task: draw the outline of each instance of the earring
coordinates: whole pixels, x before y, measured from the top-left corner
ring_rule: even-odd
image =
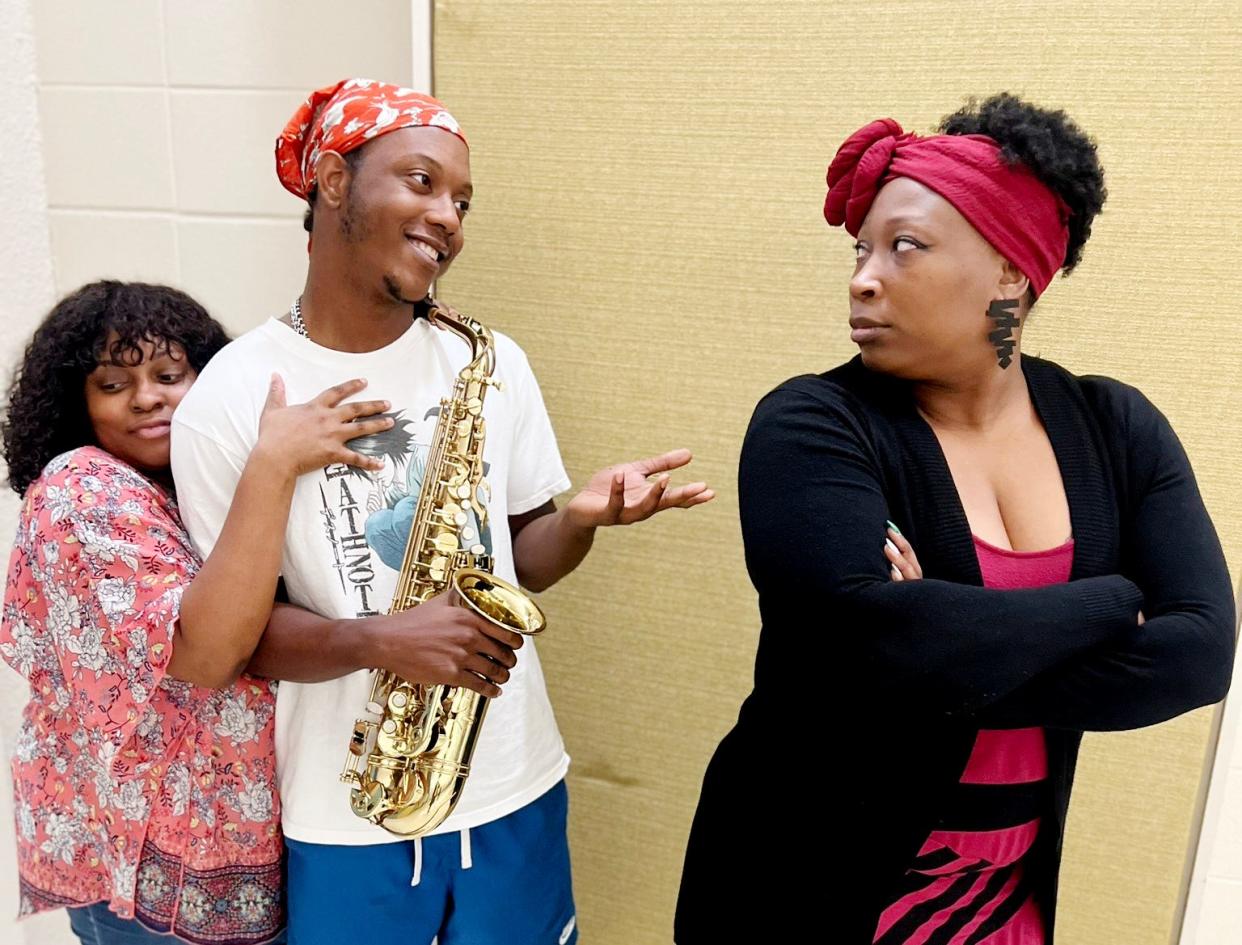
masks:
[[[1012,333],[1014,328],[1020,328],[1020,319],[1012,312],[1020,304],[1017,299],[995,300],[988,307],[987,316],[995,321],[996,327],[987,337],[996,350],[999,366],[1004,369],[1010,366],[1016,343]]]

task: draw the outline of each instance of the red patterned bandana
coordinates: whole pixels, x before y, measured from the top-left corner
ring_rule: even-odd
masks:
[[[319,157],[325,151],[334,151],[343,155],[388,132],[410,127],[437,127],[455,135],[468,145],[458,123],[438,100],[406,88],[361,78],[351,78],[313,92],[292,116],[277,139],[275,152],[278,177],[285,188],[304,200],[313,186]]]
[[[1069,209],[1062,199],[1039,180],[1024,164],[1006,162],[996,141],[984,135],[941,135],[926,137],[904,132],[896,121],[887,118],[872,122],[850,136],[840,147],[827,172],[828,191],[823,212],[830,226],[844,225],[849,234],[856,236],[880,188],[890,179],[907,176],[946,198],[997,251],[1027,276],[1036,295],[1041,295],[1063,264],[1068,242]]]

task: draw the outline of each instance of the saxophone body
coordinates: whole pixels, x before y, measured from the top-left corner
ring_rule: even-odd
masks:
[[[478,321],[432,304],[430,320],[461,336],[471,346],[471,360],[457,375],[451,395],[442,401],[390,614],[407,610],[447,591],[484,618],[517,633],[538,634],[547,623],[539,607],[519,588],[490,574],[494,565],[468,522],[472,511],[481,530],[487,515],[483,462],[485,427],[482,410],[488,388],[500,386],[493,378],[495,354],[491,332]],[[375,671],[365,717],[355,723],[341,780],[351,785],[350,804],[353,813],[399,836],[416,837],[432,832],[451,814],[465,785],[489,699],[465,687],[413,683],[383,669]]]

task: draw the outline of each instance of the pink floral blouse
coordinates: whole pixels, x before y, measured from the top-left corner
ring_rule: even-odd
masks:
[[[282,850],[273,745],[274,686],[245,676],[225,690],[204,689],[166,675],[183,590],[200,567],[171,496],[135,470],[98,448],[86,447],[57,457],[28,489],[9,566],[0,637],[0,655],[29,681],[31,693],[12,759],[22,914],[105,901],[116,914],[196,943],[255,943],[273,938],[284,924],[280,864]]]

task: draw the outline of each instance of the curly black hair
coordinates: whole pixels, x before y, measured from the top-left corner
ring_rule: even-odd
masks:
[[[1002,92],[982,100],[970,99],[965,107],[944,118],[938,128],[941,133],[953,135],[980,134],[988,136],[1000,144],[1004,159],[1024,164],[1047,186],[1060,196],[1070,209],[1069,236],[1062,272],[1067,275],[1079,262],[1095,216],[1101,211],[1107,195],[1095,141],[1082,131],[1063,111],[1040,108],[1008,92]]]
[[[317,194],[317,186],[312,183],[306,198],[308,206],[304,214],[303,223],[304,230],[309,234],[313,232],[314,211]],[[356,171],[362,160],[363,151],[367,148],[365,144],[341,156],[353,174]],[[352,187],[352,177],[349,185]]]
[[[4,458],[8,466],[10,487],[21,496],[51,459],[63,452],[96,442],[84,399],[86,378],[103,358],[129,364],[142,362],[141,342],[154,343],[159,349],[175,344],[182,348],[196,373],[230,340],[224,330],[192,297],[168,286],[108,280],[87,284],[59,301],[36,330],[11,383],[2,430]]]

